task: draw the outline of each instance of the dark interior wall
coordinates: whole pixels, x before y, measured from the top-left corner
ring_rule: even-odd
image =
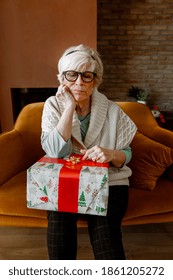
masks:
[[[97,44],[97,0],[50,0],[11,0],[1,0],[0,3],[0,90],[0,116],[2,131],[8,130],[12,128],[13,124],[12,102],[11,95],[11,88],[22,88],[57,87],[57,68],[56,70],[57,62],[64,49],[70,46],[82,43],[90,46],[96,48]]]

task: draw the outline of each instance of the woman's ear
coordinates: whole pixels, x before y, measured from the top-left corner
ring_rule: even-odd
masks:
[[[60,85],[64,84],[64,75],[62,75],[58,74],[57,77],[60,84]]]

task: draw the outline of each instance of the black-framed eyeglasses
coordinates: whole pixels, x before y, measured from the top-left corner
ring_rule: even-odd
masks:
[[[70,81],[71,82],[75,82],[78,78],[79,74],[81,76],[82,80],[86,83],[92,82],[94,79],[96,75],[96,73],[88,71],[83,72],[79,72],[70,70],[68,71],[64,71],[63,74],[65,76],[66,80]]]

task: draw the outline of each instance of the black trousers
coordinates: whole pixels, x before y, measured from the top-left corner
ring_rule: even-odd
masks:
[[[121,227],[121,223],[127,208],[128,200],[128,186],[121,185],[121,186],[109,186],[109,192],[108,209],[107,216],[86,215],[81,216],[83,217],[87,220],[88,224],[88,230],[92,247],[94,253],[95,259],[100,260],[121,260],[125,259],[125,255],[122,240]],[[56,260],[75,260],[77,257],[77,222],[81,214],[66,213],[51,211],[48,214],[48,221],[47,240],[49,259]]]

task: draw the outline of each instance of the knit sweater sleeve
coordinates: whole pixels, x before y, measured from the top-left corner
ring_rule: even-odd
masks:
[[[117,142],[116,144],[118,149],[123,149],[127,147],[129,147],[131,142],[134,137],[135,133],[136,135],[137,128],[133,121],[130,119],[128,115],[124,113],[122,109],[119,109],[119,115],[117,125]]]
[[[121,150],[125,155],[126,157],[125,163],[123,164],[128,164],[130,161],[132,157],[132,152],[130,146],[125,149]]]
[[[57,157],[61,158],[66,156],[70,154],[71,150],[71,140],[65,141],[64,140],[58,131],[56,127],[59,121],[61,114],[57,104],[56,101],[55,97],[50,97],[52,98],[47,99],[44,105],[42,116],[42,124],[41,143],[42,147],[46,154],[50,157]]]

